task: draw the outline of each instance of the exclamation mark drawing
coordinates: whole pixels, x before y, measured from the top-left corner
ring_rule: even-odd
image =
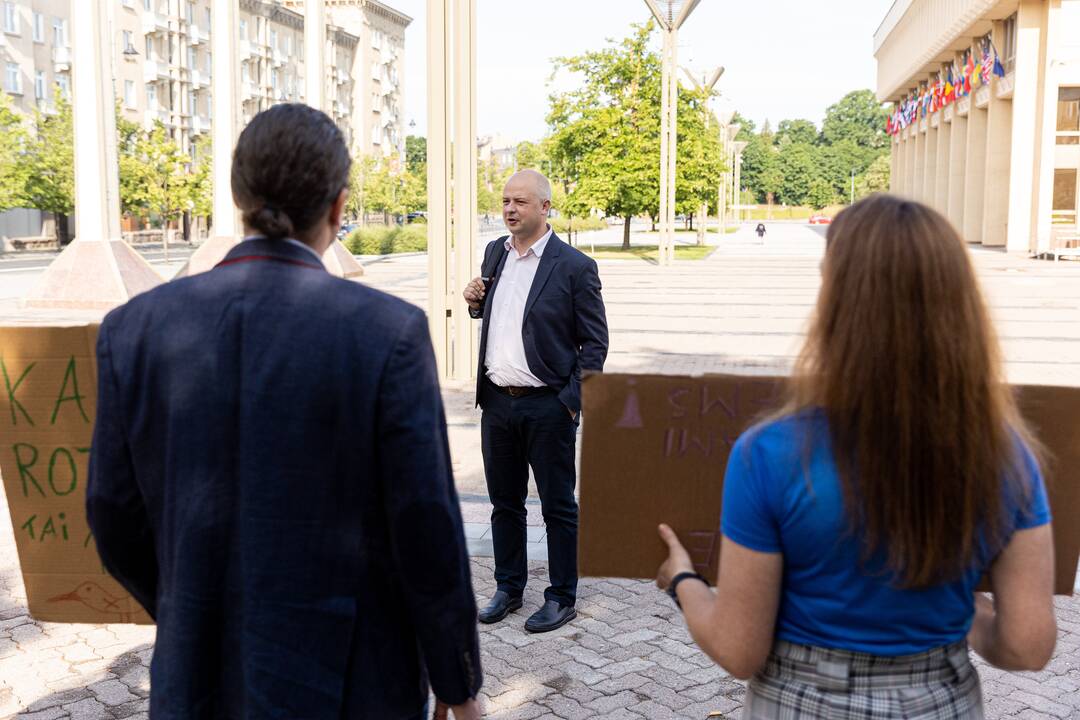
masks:
[[[637,391],[633,388],[637,382],[636,380],[628,380],[627,383],[631,388],[627,395],[622,416],[614,426],[621,429],[638,429],[643,428],[643,422],[641,417],[639,400]]]

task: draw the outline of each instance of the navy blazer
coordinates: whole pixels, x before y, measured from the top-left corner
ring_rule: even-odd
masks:
[[[376,290],[331,276],[310,252],[284,242],[257,239],[243,242],[215,269],[147,291],[105,317],[98,339],[99,396],[87,494],[87,515],[104,565],[157,620],[157,637],[151,670],[151,716],[158,719],[247,718],[384,720],[418,717],[427,699],[428,681],[442,700],[457,704],[476,694],[481,682],[475,603],[459,505],[453,482],[442,400],[424,312]]]
[[[542,255],[526,302],[522,331],[526,360],[533,375],[557,392],[560,400],[568,409],[576,413],[581,409],[581,372],[602,372],[608,349],[608,330],[597,265],[595,261],[564,242],[552,233]],[[481,275],[495,278],[479,310],[469,309],[472,318],[482,318],[487,304],[497,292],[499,279],[508,254],[505,245],[508,235],[489,243],[485,250]],[[486,353],[489,326],[485,321],[481,335],[476,400],[479,405],[481,386],[486,376]]]

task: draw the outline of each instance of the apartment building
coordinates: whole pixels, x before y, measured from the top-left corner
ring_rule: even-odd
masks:
[[[124,117],[148,126],[161,121],[185,150],[210,135],[212,114],[211,0],[101,0],[113,3],[114,85]],[[400,155],[404,146],[402,124],[404,95],[402,89],[404,30],[412,19],[374,0],[355,0],[351,2],[329,2],[327,37],[327,112],[333,116],[356,152]],[[55,112],[54,91],[71,96],[70,0],[0,0],[0,64],[3,70],[2,89],[12,97],[17,108],[25,112]],[[303,3],[278,0],[239,0],[239,73],[242,122],[247,122],[258,112],[278,102],[305,100]]]
[[[336,58],[338,71],[329,78],[333,84],[326,96],[332,98],[349,87],[355,98],[353,112],[356,149],[363,154],[379,156],[400,156],[404,150],[405,125],[404,110],[404,52],[405,32],[412,18],[377,0],[326,0],[328,23],[359,39],[347,71],[343,69],[345,58]],[[302,11],[303,0],[285,0],[285,6]]]
[[[896,0],[874,37],[878,67],[878,98],[895,103],[889,132],[893,135],[891,190],[930,204],[949,216],[969,242],[1004,248],[1012,252],[1049,255],[1080,254],[1080,183],[1080,0]]]

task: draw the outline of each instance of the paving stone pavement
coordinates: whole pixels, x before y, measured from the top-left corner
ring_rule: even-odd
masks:
[[[541,604],[547,565],[540,561],[530,563],[532,578],[523,609],[502,623],[480,628],[486,682],[481,695],[488,717],[505,720],[539,718],[698,719],[715,710],[738,718],[745,687],[719,670],[693,646],[677,611],[649,582],[613,579],[584,579],[580,585],[579,618],[555,633],[537,636],[523,632],[524,619]],[[724,371],[781,372],[788,366],[816,294],[821,239],[803,226],[772,225],[764,246],[747,230],[727,239],[707,261],[660,269],[643,262],[617,261],[601,263],[613,339],[609,371],[687,374]],[[5,500],[0,493],[0,717],[26,720],[146,718],[154,628],[125,625],[73,625],[36,622],[29,617]],[[1080,265],[1043,263],[978,250],[974,256],[1002,339],[1012,380],[1075,384],[1080,381]],[[1056,598],[1059,638],[1053,661],[1041,673],[1006,673],[979,662],[988,718],[1080,718],[1080,599]],[[445,394],[455,470],[463,496],[463,515],[475,540],[482,541],[488,513],[479,466],[477,418],[468,383],[447,384]],[[422,305],[427,272],[424,258],[404,258],[370,266],[365,281]],[[494,591],[490,557],[473,557],[474,586],[480,603]],[[539,504],[527,506],[538,552],[543,546]],[[9,301],[0,302],[0,318],[19,313]]]

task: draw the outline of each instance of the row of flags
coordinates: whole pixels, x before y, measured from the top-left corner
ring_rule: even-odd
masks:
[[[886,129],[889,135],[896,135],[913,123],[971,94],[982,85],[990,85],[991,75],[1002,77],[1006,74],[996,49],[989,40],[983,42],[981,57],[976,58],[975,52],[970,52],[962,69],[955,62],[945,71],[939,72],[937,81],[924,87],[921,91],[914,90],[908,97],[897,103],[893,113],[888,117]]]

